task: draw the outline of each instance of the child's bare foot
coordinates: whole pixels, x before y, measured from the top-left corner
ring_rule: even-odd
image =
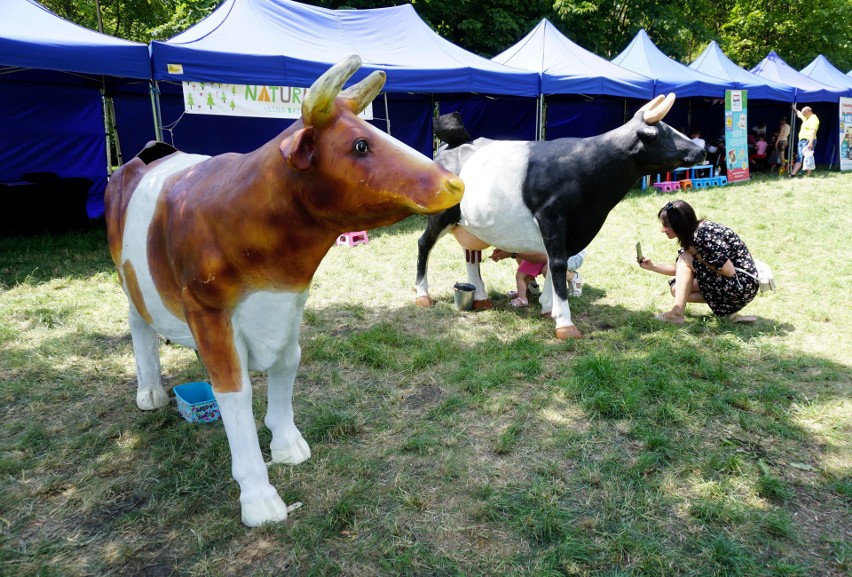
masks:
[[[685,320],[683,315],[678,315],[670,311],[667,312],[658,314],[654,316],[654,319],[673,324],[684,324]]]

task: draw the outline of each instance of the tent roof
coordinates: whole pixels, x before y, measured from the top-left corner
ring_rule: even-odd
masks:
[[[523,39],[491,60],[517,68],[538,72],[541,76],[541,89],[544,94],[584,94],[642,98],[653,98],[654,80],[622,68],[581,47],[562,34],[546,17],[540,21]]]
[[[148,49],[146,45],[112,37],[79,26],[57,16],[32,0],[3,0],[2,15],[0,19],[0,67],[28,68],[144,79],[151,77]]]
[[[353,79],[361,79],[371,71],[381,69],[389,72],[385,91],[398,92],[456,93],[475,92],[506,95],[537,96],[539,89],[538,74],[501,65],[462,49],[437,35],[417,14],[411,5],[361,10],[333,10],[306,5],[289,0],[225,0],[211,15],[186,31],[164,42],[152,42],[151,47],[154,79],[179,81],[186,80],[251,84],[308,86],[332,65],[351,54],[357,54],[363,59],[363,67]],[[183,74],[168,71],[170,65],[181,65]]]
[[[705,50],[690,64],[689,68],[732,83],[732,88],[747,90],[749,99],[765,99],[772,100],[793,101],[795,94],[794,88],[756,75],[738,66],[725,55],[716,41],[711,41]]]
[[[852,78],[844,74],[832,64],[827,58],[820,54],[807,66],[800,71],[802,74],[827,85],[839,88],[848,88],[847,96],[852,97]]]
[[[846,90],[832,87],[817,81],[797,71],[785,63],[775,52],[771,51],[766,57],[753,68],[751,72],[761,77],[794,87],[796,91],[796,101],[802,100],[837,102],[840,96],[844,95]]]
[[[722,98],[726,89],[734,88],[731,83],[708,75],[690,68],[668,57],[655,46],[644,29],[641,29],[623,52],[614,58],[612,62],[622,67],[655,80],[655,94],[664,94],[673,91],[679,98],[699,96]]]

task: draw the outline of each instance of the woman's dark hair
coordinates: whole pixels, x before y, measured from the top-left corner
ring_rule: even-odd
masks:
[[[692,245],[692,238],[700,222],[697,218],[693,208],[687,202],[680,200],[676,200],[667,203],[659,212],[658,215],[663,225],[671,228],[676,235],[682,248],[687,249]]]

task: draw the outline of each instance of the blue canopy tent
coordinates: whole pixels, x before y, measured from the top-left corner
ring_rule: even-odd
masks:
[[[795,91],[793,87],[758,76],[738,66],[725,55],[716,41],[711,41],[702,53],[690,64],[689,68],[730,83],[731,89],[740,90],[747,90],[749,101],[760,99],[789,102],[793,102],[795,95]]]
[[[705,135],[714,134],[723,126],[724,112],[718,100],[724,98],[725,90],[733,88],[733,82],[705,74],[678,62],[667,56],[654,45],[645,30],[641,29],[630,43],[612,62],[624,68],[651,78],[655,81],[654,95],[673,93],[678,97],[678,101],[666,118],[667,123],[682,131],[694,128],[700,129]]]
[[[695,97],[704,97],[723,98],[725,90],[733,88],[731,82],[702,73],[678,62],[667,56],[655,46],[643,28],[622,52],[611,61],[617,65],[639,74],[654,79],[654,95],[674,93],[680,98]]]
[[[603,133],[623,123],[625,119],[625,98],[646,100],[653,98],[654,80],[620,67],[583,48],[566,37],[548,19],[542,19],[527,35],[514,45],[496,56],[491,60],[514,67],[535,72],[541,76],[541,105],[545,136],[550,139],[566,136],[584,137]]]
[[[351,80],[356,82],[377,68],[388,72],[385,94],[374,102],[374,115],[388,119],[390,133],[430,156],[432,149],[431,119],[434,93],[453,97],[473,93],[526,101],[527,114],[533,116],[540,83],[536,74],[503,66],[475,55],[441,38],[422,21],[411,5],[361,10],[331,10],[287,0],[225,0],[210,16],[184,32],[164,42],[151,43],[153,75],[158,84],[197,81],[263,85],[309,87],[327,68],[351,54],[359,54],[365,65]],[[250,150],[272,137],[293,121],[186,115],[171,132],[176,146],[196,152],[216,153],[225,150]],[[183,113],[182,96],[163,106],[164,121],[172,125]],[[210,137],[216,133],[224,133],[225,140]],[[375,124],[383,129],[387,126],[384,120]],[[180,96],[174,84],[170,94]]]
[[[145,118],[150,136],[155,132],[150,97],[147,93],[150,65],[147,46],[107,36],[78,26],[60,18],[32,0],[4,0],[0,22],[0,112],[4,126],[0,134],[0,180],[3,184],[4,212],[13,225],[0,226],[7,233],[25,231],[26,224],[55,225],[58,230],[64,222],[101,216],[103,209],[103,194],[110,169],[109,146],[104,135],[122,108],[117,100],[112,107],[112,96],[133,82],[141,84],[147,113],[127,122],[127,128]]]
[[[789,104],[795,100],[795,88],[755,75],[738,66],[725,55],[716,41],[711,41],[702,53],[690,64],[690,68],[731,83],[733,89],[746,90],[748,95],[748,115],[752,126],[764,121],[769,130],[765,138],[772,144],[772,130],[779,126],[781,117],[789,119],[790,113]]]
[[[751,72],[761,77],[791,86],[796,90],[794,102],[810,105],[820,120],[820,128],[817,134],[817,144],[815,153],[817,163],[834,164],[835,155],[839,153],[833,136],[838,133],[839,127],[838,106],[840,96],[846,95],[848,89],[829,86],[799,72],[788,65],[772,50],[766,57],[753,68]],[[796,119],[791,119],[791,123]]]
[[[808,65],[800,71],[804,75],[826,85],[838,88],[847,88],[847,94],[841,96],[852,97],[852,77],[844,74],[831,63],[827,58],[820,54]]]

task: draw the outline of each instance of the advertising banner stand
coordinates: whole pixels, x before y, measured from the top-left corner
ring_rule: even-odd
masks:
[[[840,161],[839,165],[841,171],[848,171],[852,170],[852,98],[845,97],[841,97],[839,107],[840,112],[839,125],[839,155]]]
[[[749,151],[747,139],[748,130],[747,107],[747,90],[725,90],[725,142],[727,177],[729,183],[750,180],[749,163]]]

